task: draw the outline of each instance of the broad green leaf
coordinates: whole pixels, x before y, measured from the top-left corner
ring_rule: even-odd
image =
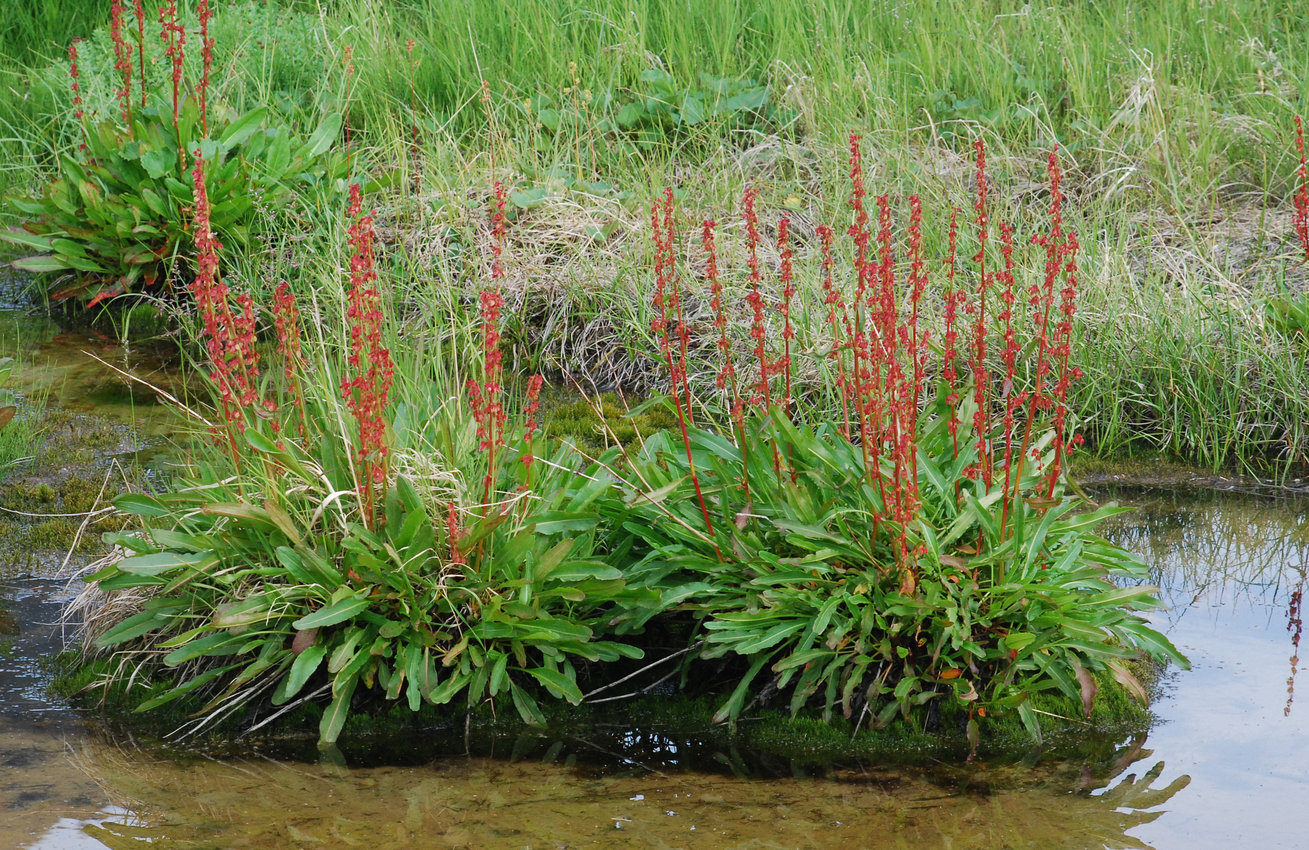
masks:
[[[333,682],[334,699],[325,711],[320,721],[319,740],[318,744],[321,748],[335,743],[349,714],[350,702],[357,684],[357,679],[352,677],[343,682],[339,679]]]
[[[546,719],[535,700],[526,690],[511,682],[510,687],[511,695],[515,706],[524,722],[531,726],[539,727],[546,725]]]
[[[142,576],[157,576],[170,570],[181,568],[189,568],[193,570],[201,570],[219,563],[218,555],[212,551],[188,553],[167,551],[145,555],[139,555],[127,558],[118,563],[119,570],[124,573]]]
[[[682,97],[679,110],[678,117],[683,123],[694,126],[702,123],[705,119],[705,107],[699,98],[689,93]]]
[[[186,643],[178,647],[164,657],[163,661],[166,666],[175,667],[197,658],[206,657],[219,657],[234,654],[247,639],[245,635],[233,635],[224,631],[209,634]]]
[[[242,143],[254,133],[267,117],[268,111],[266,107],[258,107],[246,113],[238,118],[229,125],[219,143],[224,152]]]
[[[159,180],[168,175],[174,173],[178,166],[178,158],[176,153],[167,150],[158,149],[148,151],[142,155],[140,161],[152,180]]]
[[[307,141],[305,149],[309,157],[316,157],[328,150],[339,134],[342,122],[342,114],[333,112],[327,115]]]
[[[155,498],[145,494],[135,493],[128,493],[116,497],[113,502],[116,509],[126,514],[148,517],[159,517],[171,515],[174,511]]]
[[[327,652],[327,647],[322,644],[314,644],[295,657],[290,669],[282,681],[272,700],[274,705],[280,705],[295,697],[304,685],[321,664]]]
[[[554,696],[563,698],[573,705],[579,704],[584,697],[577,685],[562,672],[544,667],[536,668],[530,668],[526,671],[544,685]]]
[[[169,616],[174,610],[156,610],[142,611],[125,619],[96,639],[95,646],[102,649],[134,639],[169,624],[172,618]]]
[[[368,609],[371,604],[370,599],[350,596],[297,620],[292,624],[294,628],[299,629],[319,628],[336,624],[351,619],[359,613]]]
[[[33,234],[23,230],[14,229],[0,231],[0,240],[9,242],[31,248],[43,252],[50,252],[52,244],[52,237]]]
[[[66,270],[72,267],[67,262],[48,255],[24,257],[13,261],[9,265],[19,269],[35,273],[48,273]]]

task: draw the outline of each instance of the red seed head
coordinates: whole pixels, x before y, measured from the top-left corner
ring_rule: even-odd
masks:
[[[341,382],[342,394],[358,424],[359,438],[356,467],[367,521],[371,528],[375,518],[371,488],[386,481],[386,459],[390,451],[385,441],[386,424],[384,413],[394,375],[394,366],[388,349],[383,345],[382,334],[383,315],[374,262],[374,234],[372,213],[363,213],[361,188],[354,182],[350,186],[348,212],[352,219],[347,239],[352,248],[347,314],[350,327],[350,348],[347,359],[350,370]]]
[[[1306,261],[1309,262],[1309,163],[1306,158],[1306,148],[1302,118],[1297,114],[1294,118],[1296,152],[1298,156],[1298,188],[1294,196],[1295,211],[1293,217],[1293,225],[1304,251]]]

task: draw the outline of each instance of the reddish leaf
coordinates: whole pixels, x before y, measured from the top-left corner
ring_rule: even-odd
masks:
[[[299,655],[315,643],[319,628],[299,629],[293,639],[291,648],[294,655]]]

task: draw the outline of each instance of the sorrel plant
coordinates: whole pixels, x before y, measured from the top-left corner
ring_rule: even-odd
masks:
[[[858,136],[850,152],[852,271],[838,279],[829,228],[818,229],[827,338],[817,349],[836,385],[829,392],[852,411],[840,424],[793,422],[790,388],[774,399],[767,381],[787,360],[770,361],[764,343],[764,298],[758,253],[760,217],[753,190],[745,196],[746,306],[761,376],[752,401],[763,409],[727,438],[701,428],[683,427],[683,453],[673,453],[667,435],[650,437],[631,467],[620,516],[636,511],[643,520],[622,522],[621,550],[645,554],[628,574],[648,577],[700,618],[703,657],[741,655],[749,666],[718,715],[730,721],[742,712],[756,678],[767,666],[779,687],[790,687],[792,712],[811,702],[880,724],[917,716],[929,702],[964,716],[975,747],[981,717],[1013,711],[1039,736],[1036,694],[1052,689],[1089,711],[1101,673],[1141,698],[1145,694],[1124,661],[1140,653],[1186,663],[1136,612],[1154,606],[1151,587],[1119,588],[1109,578],[1145,579],[1144,565],[1088,531],[1114,508],[1078,513],[1086,506],[1063,487],[1067,453],[1077,441],[1066,392],[1080,372],[1069,362],[1077,295],[1077,236],[1063,227],[1058,155],[1049,156],[1051,217],[1036,243],[1048,253],[1047,275],[1028,286],[1027,311],[1019,310],[1015,226],[1001,221],[995,259],[984,144],[976,144],[972,264],[958,264],[958,217],[951,211],[943,304],[945,332],[934,359],[926,312],[932,298],[921,200],[910,197],[906,257],[898,254],[890,196],[877,196],[877,233],[870,233]],[[710,225],[703,232],[718,350],[725,358],[717,383],[727,388],[731,347],[718,320],[726,312]],[[784,325],[790,309],[789,221],[783,216],[778,226]],[[959,369],[960,320],[970,316],[966,374]],[[758,458],[785,456],[790,475],[768,474]],[[675,400],[689,393],[671,364]],[[999,351],[999,371],[988,361]]]

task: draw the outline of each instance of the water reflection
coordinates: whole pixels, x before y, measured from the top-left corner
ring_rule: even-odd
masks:
[[[1140,848],[1150,846],[1130,836],[1132,830],[1159,817],[1186,780],[1160,781],[1164,768],[1138,740],[1123,747],[1110,771],[1092,777],[1074,766],[981,768],[954,779],[908,771],[833,770],[823,777],[744,781],[717,774],[565,768],[550,760],[447,759],[422,767],[354,770],[263,760],[177,762],[102,744],[82,746],[72,757],[116,794],[121,815],[86,822],[83,833],[108,848],[138,847],[142,841],[164,848],[372,847],[376,850],[415,847],[773,847]],[[66,826],[56,825],[42,840]]]
[[[1296,708],[1287,713],[1288,657],[1298,652],[1287,629],[1292,598],[1303,586],[1309,562],[1309,503],[1210,494],[1127,491],[1115,494],[1141,506],[1139,511],[1121,520],[1108,536],[1141,554],[1151,564],[1170,610],[1160,617],[1172,640],[1192,660],[1193,670],[1171,676],[1157,710],[1163,720],[1151,731],[1150,746],[1167,757],[1171,772],[1192,777],[1192,785],[1169,805],[1169,815],[1134,832],[1157,847],[1304,847],[1297,816],[1309,794],[1309,713]]]

